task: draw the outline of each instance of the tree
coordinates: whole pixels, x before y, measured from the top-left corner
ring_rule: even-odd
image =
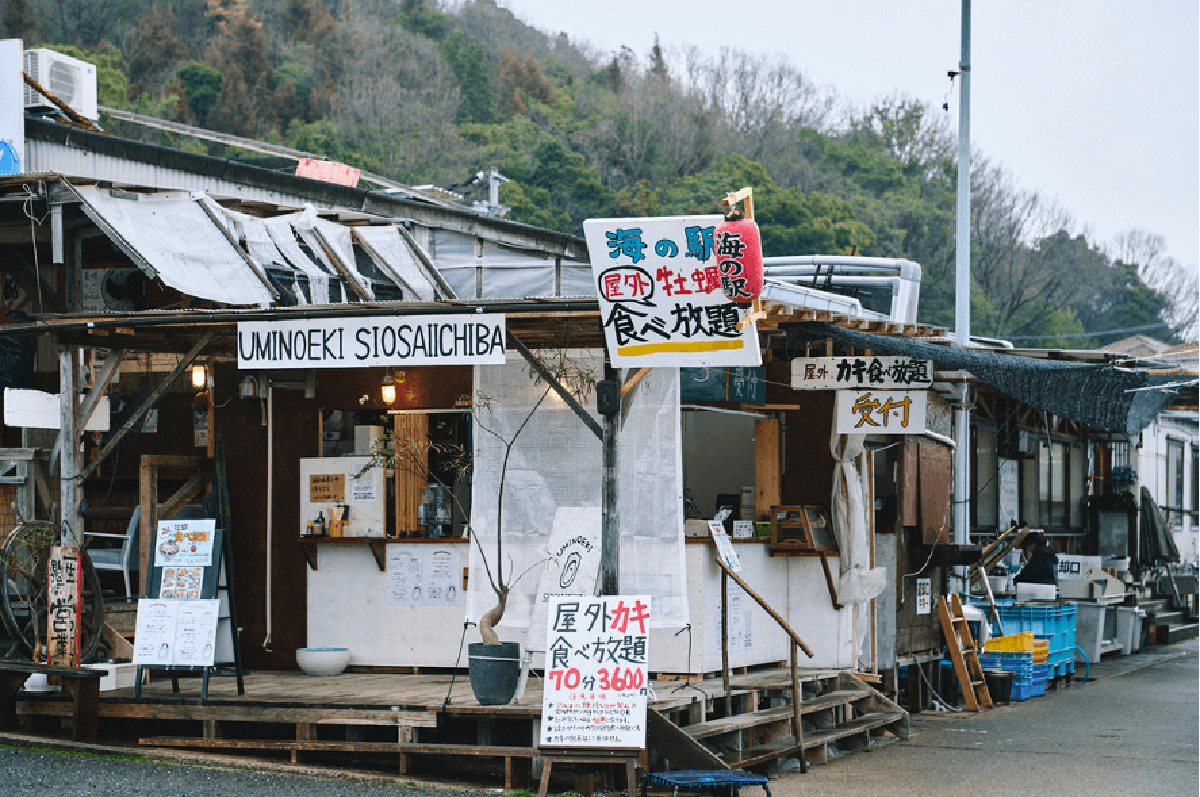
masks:
[[[209,113],[223,94],[224,76],[213,68],[195,61],[191,61],[178,69],[176,73],[185,96],[187,105],[198,126],[207,127]]]
[[[1118,235],[1114,244],[1117,260],[1135,266],[1140,281],[1164,297],[1166,304],[1161,318],[1168,323],[1176,339],[1183,341],[1195,341],[1200,333],[1198,328],[1200,312],[1200,278],[1195,267],[1189,268],[1166,254],[1166,241],[1163,236],[1138,229],[1132,229]]]
[[[656,32],[654,41],[650,53],[650,65],[648,73],[652,78],[664,81],[669,81],[669,72],[664,57],[658,34]]]
[[[461,96],[456,121],[460,123],[490,123],[496,118],[496,103],[482,45],[475,41],[467,41],[461,31],[455,31],[444,43],[442,51],[457,79]]]
[[[26,48],[36,44],[41,40],[36,16],[31,9],[29,0],[6,0],[0,15],[0,22],[7,37],[22,39]]]
[[[128,67],[128,76],[135,93],[139,94],[143,91],[161,92],[181,62],[187,59],[187,49],[183,41],[174,33],[177,23],[169,8],[166,17],[155,7],[129,28],[122,38],[122,48]]]

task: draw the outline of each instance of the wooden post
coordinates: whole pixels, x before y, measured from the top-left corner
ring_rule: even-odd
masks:
[[[620,526],[618,510],[618,436],[619,422],[618,415],[608,415],[603,418],[602,453],[602,511],[600,589],[600,595],[620,595],[619,573],[620,563]],[[606,361],[605,380],[617,380],[616,371]]]
[[[721,580],[721,645],[722,667],[722,682],[724,694],[724,716],[730,716],[732,707],[732,699],[730,693],[730,680],[729,649],[728,645],[729,635],[728,594],[728,575],[723,570]]]
[[[47,579],[47,611],[45,640],[48,664],[55,667],[80,667],[79,629],[80,625],[80,598],[82,577],[78,547],[52,546],[50,550]]]
[[[147,593],[149,567],[157,526],[158,505],[157,497],[158,466],[142,462],[139,469],[139,503],[141,508],[139,527],[139,588],[141,597],[149,597]]]
[[[755,456],[755,475],[756,495],[754,511],[755,520],[770,519],[770,507],[782,504],[780,484],[781,442],[780,423],[779,419],[761,419],[754,422]]]
[[[795,640],[790,640],[790,665],[792,692],[793,712],[792,722],[794,738],[797,746],[801,748],[799,757],[801,773],[806,773],[808,769],[803,748],[802,713],[801,701],[802,695],[798,671],[798,646]]]
[[[83,538],[82,517],[79,513],[79,500],[82,485],[78,478],[80,470],[79,436],[76,424],[79,365],[79,348],[71,346],[60,347],[59,355],[60,377],[60,474],[61,484],[60,515],[62,523],[62,544],[69,546],[79,545]]]

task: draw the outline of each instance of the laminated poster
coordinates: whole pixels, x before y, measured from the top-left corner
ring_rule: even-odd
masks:
[[[215,519],[167,520],[158,523],[155,541],[155,558],[154,565],[158,567],[177,566],[205,567],[212,565],[212,550],[215,532]]]
[[[182,600],[139,599],[133,658],[134,664],[170,666],[212,666],[215,659],[215,646],[220,604],[220,599]]]
[[[461,552],[456,548],[434,548],[430,546],[407,546],[389,543],[386,547],[386,605],[461,605]]]

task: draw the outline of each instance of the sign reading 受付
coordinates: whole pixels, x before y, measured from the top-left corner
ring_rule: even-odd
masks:
[[[933,361],[893,356],[876,357],[802,357],[793,359],[791,384],[794,389],[820,390],[850,388],[861,389],[925,389],[933,386]]]
[[[722,215],[586,220],[584,226],[608,348],[615,367],[692,366],[759,366],[761,359],[755,324],[749,323],[739,330],[738,323],[747,311],[730,301],[723,290],[718,260],[721,254],[713,239],[714,229],[723,219]]]
[[[547,646],[540,745],[547,747],[590,747],[643,749],[645,745],[650,617],[649,596],[604,596],[587,598],[555,596],[547,609]]]
[[[283,321],[238,322],[238,368],[263,369],[316,368],[348,368],[405,365],[505,364],[506,322],[503,314],[460,314],[446,315],[300,319]]]
[[[925,391],[841,390],[836,392],[835,415],[835,425],[837,434],[921,434],[925,431],[927,396]]]

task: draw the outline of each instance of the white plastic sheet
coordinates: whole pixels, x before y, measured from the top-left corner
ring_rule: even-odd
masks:
[[[330,302],[330,275],[307,256],[297,243],[296,234],[291,223],[291,218],[296,214],[265,219],[264,224],[272,241],[290,265],[307,276],[312,303],[323,304]]]
[[[379,258],[372,257],[378,267],[398,282],[399,286],[411,294],[406,299],[416,298],[425,301],[434,301],[435,291],[418,266],[396,227],[392,225],[355,227],[354,232],[365,245],[369,254],[373,252]]]
[[[838,540],[840,569],[838,599],[844,605],[853,605],[857,620],[853,656],[857,660],[862,644],[869,635],[869,601],[879,595],[886,586],[886,569],[870,567],[870,552],[867,531],[867,510],[862,482],[856,462],[863,452],[865,439],[864,435],[840,435],[835,432],[831,434],[830,448],[835,461],[834,482],[831,499],[833,529]]]
[[[200,205],[198,197],[173,193],[166,197],[142,195],[135,199],[126,195],[116,196],[97,186],[80,186],[75,189],[88,208],[104,221],[143,262],[155,271],[162,282],[186,295],[231,305],[265,305],[272,302],[273,297],[265,285]]]

